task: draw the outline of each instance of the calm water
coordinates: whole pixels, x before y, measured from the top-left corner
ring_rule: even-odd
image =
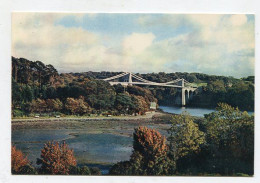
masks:
[[[61,141],[65,140],[69,147],[73,149],[78,164],[88,164],[107,165],[119,162],[120,161],[128,160],[132,152],[132,137],[101,133],[99,134],[89,134],[82,130],[60,130],[62,129],[54,130],[24,129],[26,130],[16,130],[12,132],[12,143],[19,149],[26,154],[29,160],[36,166],[36,159],[40,157],[40,153],[43,146],[47,141]],[[100,167],[103,174],[109,173],[108,172],[109,167],[104,166]]]
[[[215,111],[215,109],[199,108],[182,107],[168,106],[159,106],[160,110],[161,109],[165,112],[176,114],[180,114],[185,111],[187,111],[190,115],[195,116],[203,117],[205,115],[203,114],[208,114]]]
[[[214,109],[204,108],[200,108],[184,107],[168,106],[159,106],[160,110],[161,109],[165,112],[176,114],[180,114],[185,111],[189,113],[190,115],[195,116],[202,117],[205,115],[203,114],[208,114],[212,112],[213,112],[217,111]],[[254,112],[250,111],[248,112],[251,116]]]

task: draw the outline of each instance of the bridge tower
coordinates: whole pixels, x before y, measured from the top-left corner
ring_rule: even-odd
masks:
[[[130,71],[129,76],[129,77],[128,81],[130,86],[132,86],[132,73]]]
[[[181,105],[184,106],[186,105],[186,99],[185,92],[186,90],[184,86],[184,79],[182,79],[181,82],[181,87],[182,85],[181,92]]]
[[[193,93],[196,89],[197,88],[186,86],[185,85],[185,81],[184,79],[180,79],[178,82],[178,86],[182,87],[181,88],[181,95],[180,100],[181,98],[180,105],[182,106],[186,106],[187,102],[191,99],[192,99],[193,95]]]

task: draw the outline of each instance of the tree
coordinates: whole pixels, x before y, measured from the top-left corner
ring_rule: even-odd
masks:
[[[63,103],[58,99],[47,99],[46,102],[48,111],[54,111],[56,112],[61,110],[63,106]]]
[[[197,124],[193,122],[191,116],[185,113],[184,113],[180,115],[175,115],[172,119],[172,123],[171,128],[167,131],[170,133],[170,137],[168,139],[170,142],[171,149],[174,153],[175,158],[177,159],[181,157],[183,157],[191,153],[198,153],[200,150],[201,145],[205,143],[205,134],[201,131],[199,129]]]
[[[26,102],[31,102],[33,98],[33,91],[29,85],[25,85],[27,86],[23,87],[22,92],[23,101]]]
[[[84,97],[80,96],[82,97],[79,97],[79,99],[69,98],[66,99],[65,105],[65,109],[71,113],[72,114],[81,114],[81,115],[85,113],[90,112],[91,109],[89,105],[85,102],[84,101]]]
[[[149,104],[146,102],[144,97],[140,96],[131,95],[133,102],[135,105],[134,104],[134,109],[132,109],[136,112],[143,114],[145,114],[145,112],[149,110]]]
[[[133,135],[134,141],[133,145],[134,151],[138,152],[142,155],[149,160],[151,160],[155,157],[162,156],[166,155],[167,151],[166,138],[163,136],[157,131],[153,129],[149,129],[146,127],[139,127],[137,128],[136,128],[134,133]]]
[[[134,136],[134,141],[133,146],[134,150],[129,161],[120,162],[114,165],[110,170],[110,174],[115,175],[173,175],[175,172],[175,162],[172,158],[168,153],[168,147],[166,143],[166,138],[159,133],[158,131],[144,127],[140,127],[135,129]]]
[[[131,108],[132,110],[134,107],[134,105],[131,99],[131,96],[129,94],[125,93],[119,93],[116,98],[116,99],[115,103],[117,110],[125,113],[129,113],[129,109]]]
[[[207,137],[207,141],[211,155],[209,159],[211,166],[215,167],[214,171],[218,173],[225,174],[230,174],[236,172],[242,172],[250,174],[253,174],[254,156],[254,116],[250,116],[247,112],[241,112],[238,108],[234,108],[229,105],[220,102],[216,112],[205,115],[206,121]]]
[[[53,175],[57,174],[64,175],[68,175],[70,170],[71,165],[72,166],[76,166],[76,159],[75,159],[73,150],[69,148],[69,147],[64,141],[61,145],[57,142],[47,142],[44,146],[44,147],[41,151],[41,158],[37,160],[37,164],[41,166],[39,172],[45,174],[53,174]]]
[[[20,108],[22,101],[22,93],[20,85],[13,79],[12,80],[12,107],[15,109],[18,105]]]
[[[48,87],[46,91],[46,98],[51,99],[53,99],[57,97],[56,89],[53,87]]]
[[[45,100],[39,98],[35,100],[34,100],[30,103],[29,110],[31,112],[37,112],[41,113],[46,111],[47,109],[47,105]]]
[[[12,146],[11,149],[11,169],[13,174],[18,174],[22,171],[23,167],[29,165],[29,161],[23,154],[20,150],[17,150],[15,146]]]

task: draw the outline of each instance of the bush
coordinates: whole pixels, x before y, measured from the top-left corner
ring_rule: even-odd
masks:
[[[13,112],[13,117],[23,117],[24,116],[24,112],[18,109],[14,109]]]
[[[91,170],[86,166],[84,166],[80,168],[79,173],[81,175],[90,175],[91,174]]]
[[[101,173],[100,169],[96,167],[91,167],[93,168],[90,168],[91,175],[101,175]],[[85,169],[84,171],[86,171]]]
[[[70,175],[91,175],[91,171],[90,170],[87,166],[79,167],[75,166],[71,166],[69,172]]]
[[[65,175],[69,174],[70,168],[72,166],[76,166],[76,159],[75,159],[73,150],[69,149],[68,145],[64,142],[61,145],[57,142],[47,142],[44,147],[41,151],[41,158],[37,160],[37,164],[40,165],[41,163],[41,166],[39,170],[39,173],[46,174],[56,174]]]
[[[117,164],[113,165],[109,171],[109,174],[112,175],[131,175],[132,173],[132,166],[130,162],[131,161],[122,161],[124,162],[115,163]]]
[[[20,167],[19,172],[17,174],[29,175],[33,175],[37,174],[37,172],[35,168],[30,165],[27,165]]]

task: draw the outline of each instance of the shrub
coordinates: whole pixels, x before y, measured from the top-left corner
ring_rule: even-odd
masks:
[[[75,166],[71,166],[69,172],[70,175],[91,175],[91,171],[90,170],[87,166],[79,167]]]
[[[91,175],[101,175],[101,173],[100,169],[96,167],[91,167],[93,168],[90,168]],[[86,171],[85,169],[84,171]]]
[[[17,174],[29,175],[33,175],[37,174],[37,172],[35,168],[30,165],[27,165],[20,167],[19,172]]]
[[[24,112],[18,109],[14,109],[13,112],[13,117],[23,117],[24,116]]]
[[[118,163],[117,163],[111,167],[110,171],[109,169],[109,174],[112,175],[130,175],[132,174],[132,170],[133,168],[130,162],[131,161],[123,161]]]

